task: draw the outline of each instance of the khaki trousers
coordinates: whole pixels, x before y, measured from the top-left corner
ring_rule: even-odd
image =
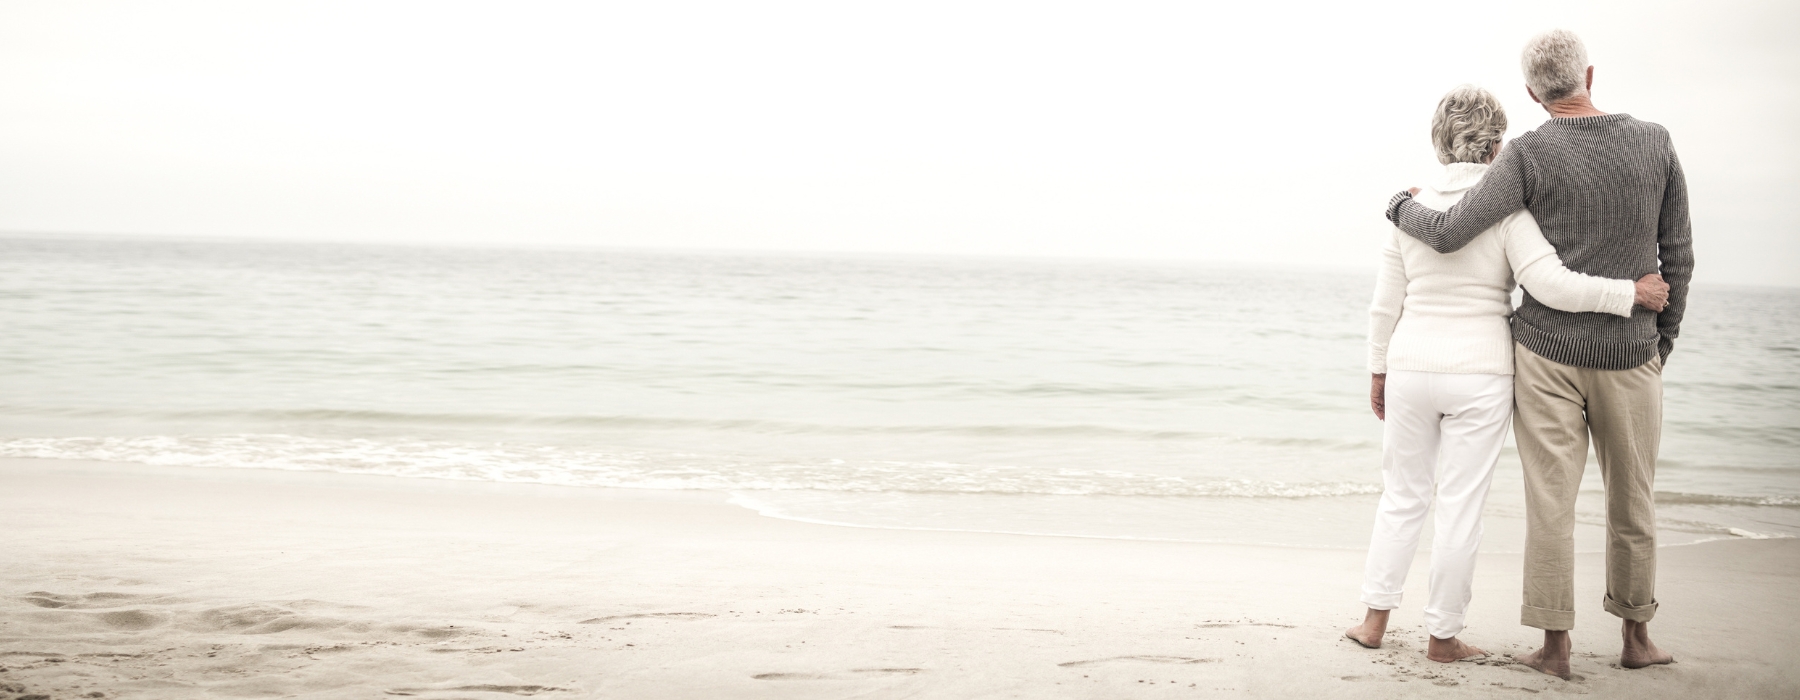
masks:
[[[1522,624],[1547,630],[1568,630],[1574,627],[1574,545],[1575,507],[1591,435],[1605,489],[1607,541],[1605,610],[1627,620],[1648,622],[1656,613],[1654,475],[1662,420],[1662,362],[1658,357],[1634,369],[1615,371],[1575,367],[1552,362],[1515,343],[1515,436],[1524,471],[1527,519]]]

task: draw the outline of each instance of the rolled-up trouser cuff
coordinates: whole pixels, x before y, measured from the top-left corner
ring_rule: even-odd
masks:
[[[1521,605],[1521,624],[1549,631],[1565,631],[1570,630],[1574,627],[1575,612],[1571,610],[1557,610]]]
[[[1361,596],[1361,600],[1367,607],[1377,610],[1393,610],[1398,608],[1402,601],[1402,593],[1376,593],[1365,590]]]
[[[1464,615],[1426,608],[1424,612],[1425,625],[1428,633],[1433,637],[1439,639],[1449,639],[1457,636],[1464,628]]]
[[[1609,595],[1605,596],[1603,604],[1606,611],[1625,620],[1640,622],[1649,622],[1654,616],[1660,604],[1656,601],[1640,606],[1628,606],[1618,602]]]

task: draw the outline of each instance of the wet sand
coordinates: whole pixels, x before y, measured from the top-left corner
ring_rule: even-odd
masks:
[[[769,519],[728,504],[724,493],[609,490],[254,470],[190,469],[72,461],[0,460],[0,698],[47,697],[557,698],[1118,697],[1522,697],[1559,692],[1615,697],[1793,697],[1800,694],[1800,540],[1728,541],[1662,549],[1656,637],[1681,663],[1632,672],[1617,667],[1618,621],[1600,610],[1600,556],[1580,555],[1576,681],[1564,682],[1501,661],[1535,642],[1535,631],[1517,625],[1519,556],[1484,555],[1465,639],[1496,654],[1489,662],[1442,665],[1424,660],[1418,607],[1425,580],[1422,555],[1386,648],[1370,652],[1339,637],[1361,614],[1356,599],[1363,553],[1350,551],[845,528]]]

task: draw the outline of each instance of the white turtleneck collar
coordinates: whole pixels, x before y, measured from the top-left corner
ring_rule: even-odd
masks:
[[[1478,183],[1488,168],[1488,164],[1464,163],[1452,163],[1445,166],[1442,176],[1431,184],[1432,189],[1442,194],[1451,194],[1471,188]]]

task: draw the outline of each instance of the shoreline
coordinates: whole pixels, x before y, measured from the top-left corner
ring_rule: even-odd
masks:
[[[1317,520],[1334,520],[1332,533],[1366,529],[1380,492],[1284,496],[1022,493],[999,491],[872,491],[859,489],[797,488],[672,487],[594,484],[543,479],[513,479],[446,474],[398,474],[358,469],[206,464],[159,464],[132,460],[0,455],[0,459],[67,465],[104,464],[178,470],[314,473],[389,479],[528,485],[624,493],[715,494],[729,504],[770,518],[822,526],[884,530],[1267,547],[1308,550],[1367,551],[1366,532],[1321,537],[1320,524],[1289,528],[1282,524],[1295,517],[1325,515]],[[1794,523],[1767,523],[1737,513],[1721,522],[1692,519],[1678,509],[1695,505],[1788,508],[1787,503],[1746,503],[1744,497],[1710,496],[1696,502],[1692,497],[1660,505],[1690,519],[1668,518],[1660,528],[1659,549],[1720,541],[1793,538]],[[1484,553],[1522,554],[1524,538],[1523,502],[1516,476],[1508,484],[1507,474],[1498,479],[1486,508]],[[1604,552],[1604,503],[1597,469],[1588,469],[1578,504],[1586,517],[1578,518],[1576,540],[1577,552]],[[855,505],[892,500],[896,497],[918,501],[906,507],[931,514],[925,523],[890,508],[879,514]],[[1122,527],[1113,514],[1134,512],[1134,520]],[[1430,541],[1433,525],[1426,522],[1421,542]],[[1518,471],[1516,460],[1500,468]],[[1019,503],[1036,503],[1023,511],[1015,508]]]
[[[1487,663],[1436,664],[1423,659],[1419,620],[1427,556],[1418,558],[1386,649],[1365,651],[1336,637],[1357,619],[1362,552],[1329,549],[820,525],[760,515],[719,492],[584,488],[293,471],[175,467],[5,458],[0,470],[0,681],[59,698],[100,690],[108,697],[279,696],[560,697],[1283,697],[1305,695],[1390,698],[1394,693],[1495,696],[1551,691],[1654,697],[1783,695],[1800,691],[1800,634],[1768,623],[1800,613],[1800,540],[1729,540],[1660,549],[1663,610],[1653,629],[1680,664],[1634,672],[1616,668],[1616,621],[1600,611],[1601,557],[1578,554],[1577,681],[1566,683],[1499,660],[1536,640],[1517,621],[1519,556],[1483,553],[1465,639],[1494,653]]]
[[[793,515],[782,512],[781,507],[758,501],[757,497],[730,490],[695,490],[729,496],[725,502],[768,518],[822,526],[912,532],[962,533],[974,535],[994,535],[1232,546],[1261,547],[1283,549],[1366,552],[1368,546],[1347,546],[1266,541],[1207,539],[1195,538],[1067,533],[860,523]],[[1729,541],[1794,539],[1791,535],[1779,533],[1768,534],[1732,528],[1730,532],[1703,534],[1697,539],[1670,541],[1666,535],[1657,546],[1658,550]],[[1604,530],[1589,523],[1578,523],[1577,553],[1599,553],[1604,551]],[[1493,541],[1497,530],[1522,544],[1522,518],[1506,518],[1490,512],[1483,516],[1488,519],[1488,539]],[[1370,502],[1357,514],[1371,516],[1359,519],[1358,525],[1368,525],[1362,520],[1372,520],[1375,496],[1368,496]],[[1421,535],[1421,547],[1428,547],[1433,532],[1431,523],[1427,522]],[[1522,549],[1499,549],[1484,545],[1483,552],[1501,554],[1522,554]],[[1583,504],[1601,500],[1596,493],[1583,492]],[[974,494],[1002,498],[1015,498],[1019,494]],[[1355,498],[1351,496],[1324,496],[1308,498],[1329,499]],[[1496,521],[1513,520],[1500,527],[1494,527]],[[1071,498],[1085,498],[1089,496],[1067,496]],[[1152,498],[1185,498],[1181,497],[1147,497]],[[595,488],[575,486],[571,488]]]

